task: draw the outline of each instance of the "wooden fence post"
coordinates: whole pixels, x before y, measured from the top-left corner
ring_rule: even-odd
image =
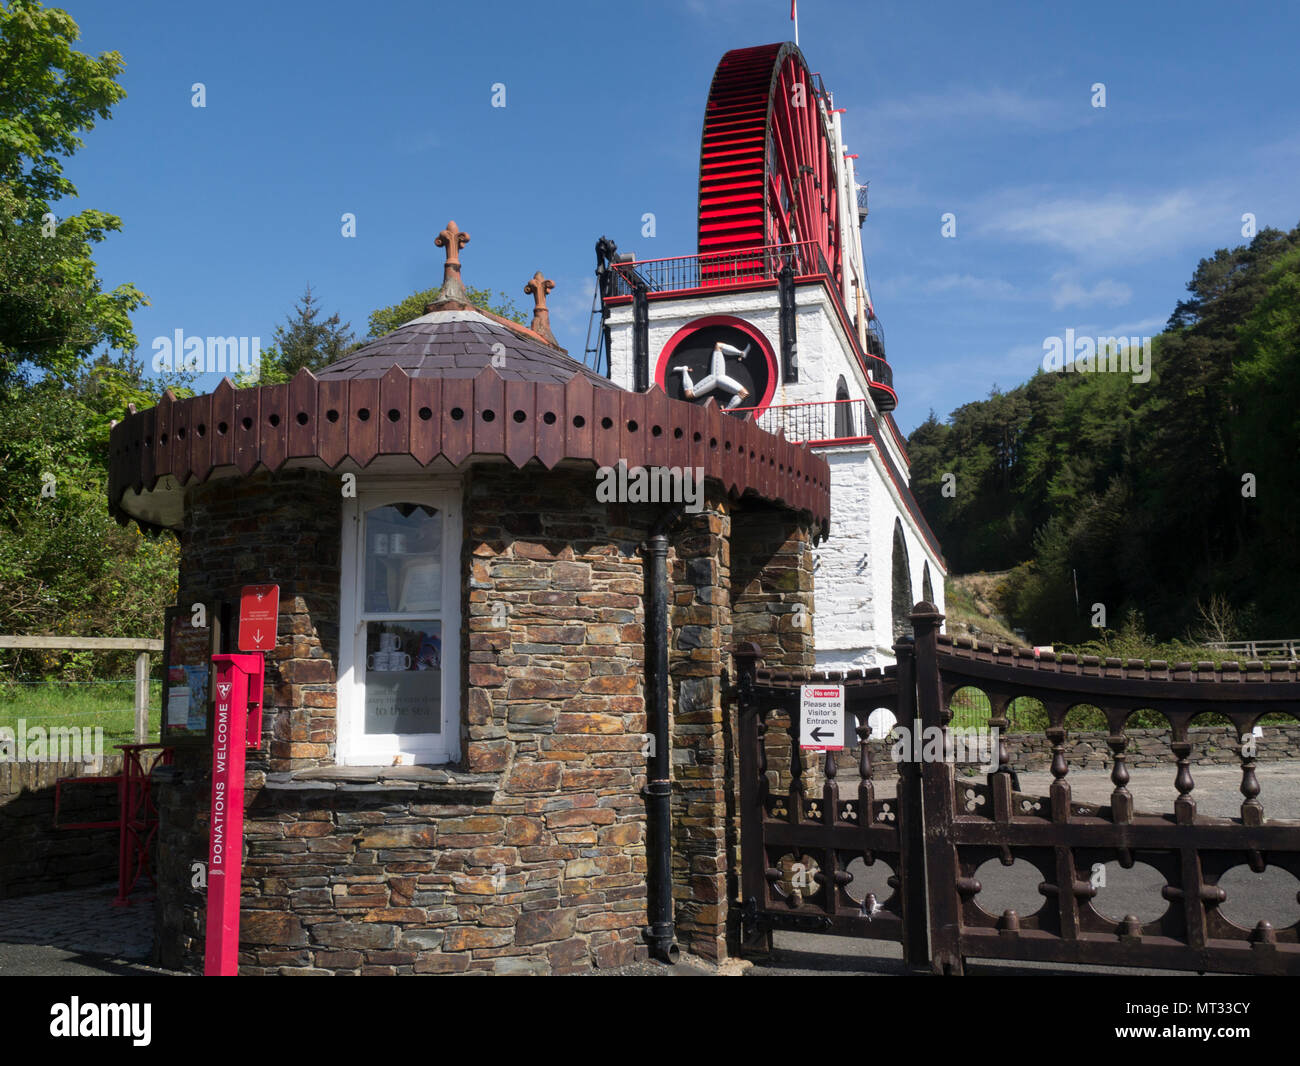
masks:
[[[955,885],[959,873],[955,848],[951,840],[954,798],[953,765],[942,757],[937,761],[922,761],[920,768],[925,828],[925,862],[929,912],[931,966],[935,973],[959,975],[964,971],[959,949],[960,902]],[[910,616],[914,633],[917,716],[923,730],[946,729],[951,712],[945,713],[939,669],[937,635],[944,616],[929,602],[915,604]],[[920,750],[927,750],[923,735]],[[944,753],[949,750],[945,734]]]
[[[149,651],[140,651],[136,657],[135,670],[135,693],[134,710],[136,743],[145,743],[148,730],[149,682]]]
[[[922,815],[921,775],[919,766],[909,758],[898,762],[897,804],[900,845],[900,875],[903,891],[903,946],[905,964],[914,971],[928,970],[930,966],[924,825]],[[915,654],[912,639],[906,638],[894,646],[897,665],[897,724],[907,729],[909,735],[919,727],[915,695]]]

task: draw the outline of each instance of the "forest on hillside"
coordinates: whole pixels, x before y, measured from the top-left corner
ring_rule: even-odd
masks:
[[[1081,641],[1097,634],[1098,603],[1107,629],[1127,623],[1160,639],[1268,639],[1300,636],[1300,494],[1295,480],[1300,447],[1300,230],[1291,230],[1263,229],[1247,244],[1201,260],[1162,333],[1154,338],[1150,380],[1134,382],[1132,374],[1039,372],[1018,388],[961,406],[943,422],[932,413],[908,438],[914,491],[938,536],[952,573],[1011,570],[997,597],[1005,617],[1036,643]]]

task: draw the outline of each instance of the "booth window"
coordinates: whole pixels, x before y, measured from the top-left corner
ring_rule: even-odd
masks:
[[[339,762],[350,765],[433,764],[455,761],[459,754],[459,578],[460,520],[458,492],[392,484],[379,488],[362,488],[345,515],[343,582],[340,601]]]

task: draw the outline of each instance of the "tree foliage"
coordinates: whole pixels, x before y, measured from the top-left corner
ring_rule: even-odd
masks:
[[[60,201],[76,197],[76,189],[64,175],[61,160],[83,146],[80,134],[111,114],[112,107],[126,95],[115,80],[125,65],[116,51],[92,58],[73,49],[80,30],[66,11],[42,8],[35,0],[13,0],[0,11],[0,388],[11,387],[25,363],[42,371],[70,372],[104,342],[121,350],[133,350],[136,343],[129,316],[146,298],[130,283],[104,293],[90,247],[121,227],[119,217],[90,208],[60,220],[56,217]]]
[[[440,287],[416,291],[396,304],[372,312],[368,320],[370,340],[393,331],[403,324],[423,315],[426,305],[437,301],[440,294]],[[491,290],[466,287],[471,302],[481,308],[520,324],[527,323],[524,314],[505,293],[499,292],[494,295]]]
[[[240,380],[239,384],[277,384],[287,382],[301,369],[316,371],[344,356],[357,345],[349,323],[343,323],[338,312],[325,318],[309,284],[285,324],[276,326],[272,346],[261,353],[260,372]]]
[[[1154,340],[1151,381],[1134,383],[1130,375],[1039,373],[1021,387],[959,408],[943,423],[932,414],[909,439],[915,490],[956,571],[1012,569],[1001,596],[1010,621],[1038,641],[1079,641],[1092,634],[1093,604],[1102,604],[1110,625],[1133,611],[1163,639],[1198,628],[1210,603],[1225,609],[1242,636],[1286,636],[1300,627],[1300,499],[1292,472],[1300,446],[1300,234],[1262,229],[1250,244],[1201,260],[1165,331]],[[944,495],[944,473],[954,474],[955,493]]]
[[[109,430],[132,403],[144,408],[158,401],[158,383],[145,383],[140,362],[103,357],[66,380],[52,375],[11,393],[0,406],[0,633],[142,637],[162,635],[162,608],[175,599],[177,548],[174,537],[144,538],[135,526],[119,527],[106,510]],[[39,672],[73,656],[24,652],[5,653],[3,662],[20,673]],[[96,677],[131,667],[127,660],[111,664],[101,658],[92,664]]]

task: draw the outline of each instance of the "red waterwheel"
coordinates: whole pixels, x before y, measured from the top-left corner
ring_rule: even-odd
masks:
[[[748,274],[767,275],[763,257],[756,254],[752,261],[735,253],[767,246],[811,242],[817,246],[837,283],[841,276],[841,247],[837,173],[826,117],[818,105],[818,89],[798,47],[789,42],[729,51],[720,61],[711,85],[703,126],[700,175],[698,248],[701,258],[701,281],[719,283]]]

